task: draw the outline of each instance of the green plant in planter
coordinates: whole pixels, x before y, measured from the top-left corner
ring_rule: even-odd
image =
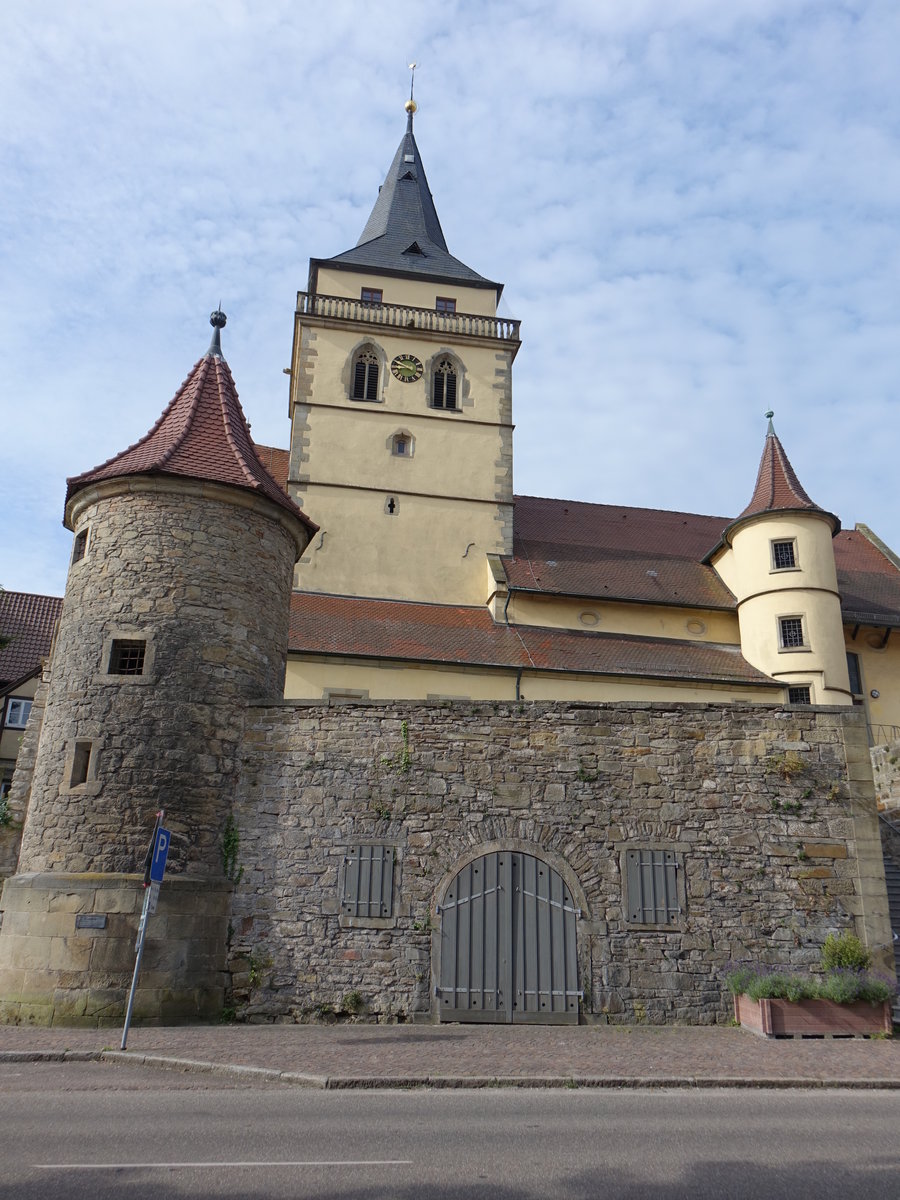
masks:
[[[849,931],[845,931],[839,935],[831,934],[827,935],[821,954],[822,967],[827,973],[840,968],[846,968],[858,971],[868,970],[871,965],[871,954],[856,935]]]

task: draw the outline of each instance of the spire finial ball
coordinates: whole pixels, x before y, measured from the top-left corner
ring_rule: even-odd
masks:
[[[217,310],[210,314],[210,325],[217,329],[223,328],[226,324],[227,319],[225,314],[221,310]]]
[[[414,100],[411,99],[406,102],[404,106],[405,110],[408,114],[413,114],[417,111],[418,105]]]
[[[774,410],[770,410],[765,413],[766,418],[770,420],[774,417]]]

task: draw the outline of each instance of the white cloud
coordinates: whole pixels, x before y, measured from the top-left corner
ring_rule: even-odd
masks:
[[[743,508],[753,486],[768,406],[807,491],[849,524],[863,519],[900,549],[900,513],[890,491],[898,455],[897,364],[900,168],[896,65],[900,10],[888,0],[609,0],[371,5],[341,0],[313,12],[284,0],[152,4],[7,0],[0,67],[0,157],[7,199],[0,220],[0,462],[5,520],[0,538],[0,583],[21,589],[62,591],[67,553],[58,526],[66,476],[101,461],[144,433],[207,344],[206,315],[220,299],[229,315],[225,347],[256,437],[286,444],[286,380],[295,292],[305,286],[308,257],[334,254],[355,243],[402,131],[407,61],[419,60],[417,137],[452,253],[506,284],[505,298],[526,339],[515,369],[517,488],[525,492],[724,513]]]

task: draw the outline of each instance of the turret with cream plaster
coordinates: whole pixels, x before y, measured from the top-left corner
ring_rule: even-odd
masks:
[[[742,654],[752,665],[784,683],[791,701],[844,705],[852,703],[832,539],[841,527],[837,517],[818,507],[803,489],[772,426],[771,415],[753,498],[741,514],[725,531],[721,542],[708,559],[737,598]]]

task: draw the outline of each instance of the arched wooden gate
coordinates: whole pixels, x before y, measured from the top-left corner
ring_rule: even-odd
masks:
[[[576,942],[576,917],[580,915],[561,875],[545,862],[522,852],[502,851],[485,855],[462,868],[452,881],[439,908],[440,924],[439,1010],[440,1020],[479,1022],[577,1023],[579,996]]]

